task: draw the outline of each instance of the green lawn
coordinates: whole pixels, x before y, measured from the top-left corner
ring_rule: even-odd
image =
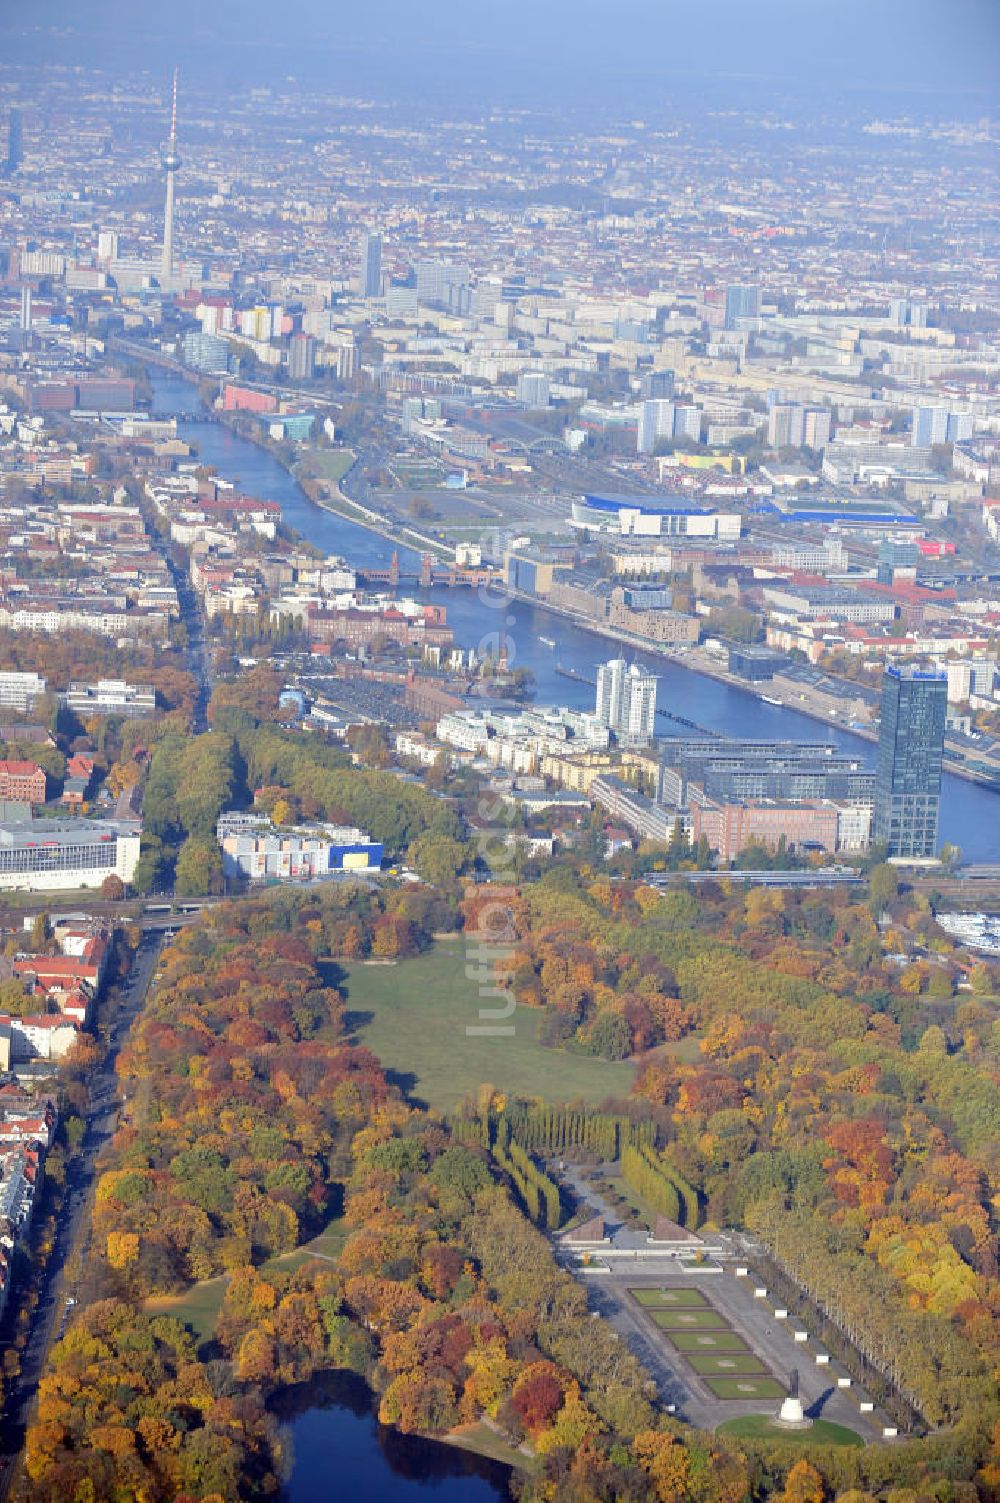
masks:
[[[633,1080],[633,1066],[543,1047],[537,1040],[541,1014],[536,1010],[519,1006],[502,1024],[480,1018],[480,1009],[499,1008],[498,998],[480,999],[478,980],[467,978],[465,946],[461,940],[446,940],[419,957],[392,965],[347,964],[337,968],[333,981],[347,995],[348,1021],[358,1041],[373,1051],[390,1074],[414,1100],[448,1111],[486,1081],[507,1094],[542,1098],[553,1103],[578,1099],[594,1106],[610,1096],[627,1097]],[[513,1026],[513,1034],[476,1034],[473,1030],[485,1026]]]
[[[145,1304],[146,1312],[152,1315],[170,1315],[191,1328],[199,1342],[203,1342],[213,1335],[218,1317],[221,1310],[228,1281],[228,1274],[197,1282],[181,1295],[159,1296],[148,1299]]]
[[[705,1379],[707,1385],[718,1399],[729,1400],[784,1399],[786,1391],[777,1381],[769,1377],[710,1377]]]
[[[697,1290],[689,1288],[667,1289],[654,1289],[639,1287],[628,1290],[639,1304],[648,1307],[662,1308],[667,1307],[708,1308],[708,1300]]]
[[[654,1310],[649,1312],[656,1325],[667,1332],[699,1330],[713,1330],[728,1331],[729,1327],[724,1317],[712,1309],[679,1309],[677,1310]]]
[[[739,1437],[774,1440],[782,1444],[863,1446],[864,1442],[861,1436],[847,1427],[833,1422],[820,1419],[815,1420],[808,1430],[791,1431],[778,1426],[766,1415],[737,1416],[718,1425],[718,1432]]]
[[[500,1462],[521,1471],[530,1471],[534,1469],[535,1459],[509,1444],[488,1425],[478,1422],[460,1426],[443,1437],[446,1443]]]
[[[338,482],[355,461],[355,454],[349,449],[317,449],[308,451],[308,456],[325,479],[334,483]]]
[[[182,1294],[150,1297],[145,1303],[146,1312],[153,1315],[166,1314],[173,1316],[192,1329],[200,1344],[213,1336],[225,1296],[229,1275],[223,1274],[194,1284]],[[336,1217],[315,1238],[292,1251],[273,1258],[262,1266],[261,1271],[264,1275],[277,1272],[291,1273],[314,1258],[334,1260],[352,1230]]]
[[[702,1376],[717,1375],[767,1375],[768,1371],[765,1365],[751,1353],[709,1354],[699,1354],[690,1352],[685,1354],[686,1359],[693,1370]]]
[[[749,1352],[750,1348],[745,1340],[736,1333],[728,1330],[703,1332],[685,1331],[669,1332],[669,1338],[674,1347],[685,1354],[689,1352]]]
[[[334,1262],[352,1230],[340,1218],[334,1218],[316,1237],[292,1251],[276,1256],[263,1265],[262,1272],[275,1271],[292,1272],[314,1258]]]

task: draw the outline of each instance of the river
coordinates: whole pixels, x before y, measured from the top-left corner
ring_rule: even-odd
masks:
[[[377,1499],[379,1503],[415,1503],[432,1497],[435,1503],[494,1503],[508,1498],[508,1467],[451,1445],[401,1433],[378,1423],[373,1395],[365,1383],[352,1374],[339,1371],[287,1392],[275,1406],[281,1425],[282,1448],[287,1464],[281,1503],[330,1503],[330,1499]]]
[[[502,630],[507,637],[510,665],[530,668],[536,679],[538,702],[592,708],[594,691],[588,682],[568,679],[556,672],[557,665],[588,680],[596,678],[596,666],[614,653],[611,642],[543,609],[523,602],[484,601],[476,591],[437,589],[424,596],[446,605],[458,645],[488,648]],[[251,495],[280,502],[286,523],[324,551],[345,556],[353,566],[387,566],[396,544],[343,517],[315,505],[271,454],[218,423],[185,420],[178,423],[180,436],[197,446],[199,459]],[[827,727],[791,709],[766,704],[753,694],[694,672],[662,656],[629,649],[628,655],[658,675],[658,705],[711,730],[737,736],[831,741],[874,762],[874,744],[836,727]],[[956,844],[969,861],[997,860],[1000,855],[1000,795],[947,773],[943,779],[940,840]],[[153,410],[159,414],[190,412],[198,397],[194,387],[183,380],[153,374]],[[402,568],[416,568],[420,560],[414,550],[398,547]],[[540,639],[547,636],[557,643],[555,650]],[[669,735],[669,721],[657,729]]]

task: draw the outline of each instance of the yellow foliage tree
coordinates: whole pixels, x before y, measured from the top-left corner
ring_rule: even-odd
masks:
[[[108,1260],[113,1269],[120,1271],[138,1259],[139,1245],[139,1238],[136,1233],[115,1231],[109,1233],[107,1239],[107,1252]]]

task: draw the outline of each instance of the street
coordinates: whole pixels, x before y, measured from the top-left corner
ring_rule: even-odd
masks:
[[[98,1155],[115,1131],[118,1117],[118,1084],[114,1069],[118,1052],[143,1004],[154,974],[162,942],[160,934],[145,934],[121,988],[121,1004],[109,1028],[107,1055],[91,1082],[89,1119],[79,1155],[68,1168],[66,1199],[54,1247],[43,1277],[39,1300],[27,1345],[21,1355],[21,1375],[8,1386],[0,1436],[0,1503],[6,1503],[17,1472],[27,1426],[30,1421],[50,1346],[61,1334],[76,1291],[68,1287],[65,1270],[68,1258],[85,1240]],[[11,1298],[16,1301],[19,1293],[15,1286]]]

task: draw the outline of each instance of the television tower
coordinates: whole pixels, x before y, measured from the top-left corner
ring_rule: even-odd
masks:
[[[161,283],[165,285],[171,281],[173,272],[173,239],[174,217],[175,175],[181,163],[176,140],[178,71],[175,67],[173,78],[171,119],[169,140],[161,147],[161,161],[166,173],[166,191],[164,217],[164,229],[161,272]]]

